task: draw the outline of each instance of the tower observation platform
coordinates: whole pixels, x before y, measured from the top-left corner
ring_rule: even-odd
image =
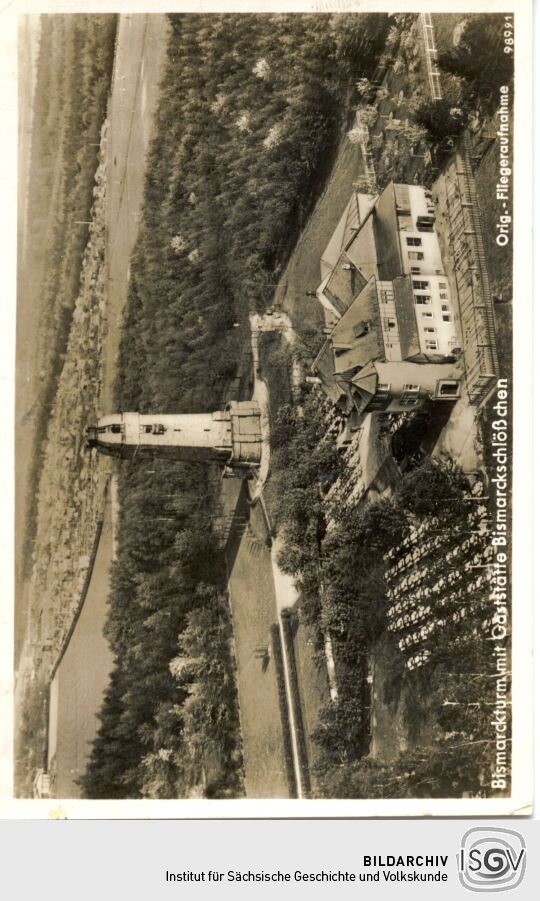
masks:
[[[136,448],[146,449],[175,448],[180,459],[213,461],[237,467],[250,467],[258,465],[261,459],[262,441],[260,409],[256,401],[233,401],[222,411],[191,414],[173,414],[128,412],[111,414],[100,418],[96,426],[89,426],[86,431],[87,446],[105,454],[116,456],[124,456]]]

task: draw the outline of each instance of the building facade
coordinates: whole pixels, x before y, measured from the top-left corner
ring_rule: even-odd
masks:
[[[224,411],[198,414],[143,414],[136,412],[115,413],[100,418],[97,425],[87,428],[87,446],[105,454],[122,456],[136,448],[151,450],[161,448],[175,448],[180,459],[213,461],[234,466],[249,467],[260,463],[262,441],[259,406],[255,401],[230,402]]]
[[[450,401],[459,397],[462,376],[459,317],[444,270],[435,223],[432,193],[421,186],[390,183],[379,196],[354,193],[321,259],[321,283],[316,293],[324,311],[326,340],[313,365],[314,373],[331,400],[345,412],[387,411],[398,412],[417,406],[424,400]]]

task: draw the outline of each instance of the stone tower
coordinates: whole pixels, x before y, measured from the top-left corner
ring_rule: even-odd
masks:
[[[143,414],[136,412],[117,413],[102,417],[96,426],[87,428],[87,445],[105,454],[122,456],[134,448],[156,449],[161,448],[176,448],[180,459],[218,461],[232,466],[249,467],[260,463],[262,442],[259,405],[255,402],[230,402],[224,411],[198,414]]]

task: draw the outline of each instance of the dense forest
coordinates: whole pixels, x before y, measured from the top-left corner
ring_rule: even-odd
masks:
[[[439,65],[445,71],[462,79],[462,101],[469,105],[475,104],[479,109],[493,111],[500,103],[500,85],[513,85],[514,76],[513,25],[511,15],[492,14],[472,16],[467,19],[457,45],[439,55]]]
[[[272,297],[275,283],[322,187],[348,120],[348,102],[355,79],[372,71],[385,36],[387,16],[271,15],[171,15],[172,30],[153,142],[148,160],[142,224],[131,267],[131,278],[119,360],[116,398],[119,408],[187,412],[213,409],[234,396],[249,396],[248,311],[265,309]],[[150,459],[139,456],[121,468],[119,552],[113,575],[108,633],[115,656],[115,666],[82,789],[87,797],[182,797],[195,792],[214,797],[242,794],[242,765],[223,556],[211,531],[216,474],[202,464],[187,464],[163,457]]]
[[[27,243],[31,250],[30,259],[22,262],[18,285],[19,302],[28,312],[38,339],[34,348],[31,334],[18,334],[19,365],[28,366],[28,377],[36,381],[34,392],[36,403],[34,445],[27,500],[23,570],[28,574],[36,525],[37,489],[50,406],[53,401],[67,343],[72,316],[78,293],[83,254],[88,240],[88,221],[93,199],[94,177],[98,163],[100,132],[105,116],[113,64],[116,23],[115,15],[42,16],[35,97],[28,205]]]

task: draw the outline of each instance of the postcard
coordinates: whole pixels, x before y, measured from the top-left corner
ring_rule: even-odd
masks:
[[[525,815],[531,811],[531,316],[531,5],[525,2],[394,2],[117,4],[26,4],[7,11],[18,48],[17,202],[17,254],[8,257],[16,289],[5,370],[15,392],[14,590],[5,592],[6,690],[13,730],[4,740],[4,811],[10,817],[117,817]]]

